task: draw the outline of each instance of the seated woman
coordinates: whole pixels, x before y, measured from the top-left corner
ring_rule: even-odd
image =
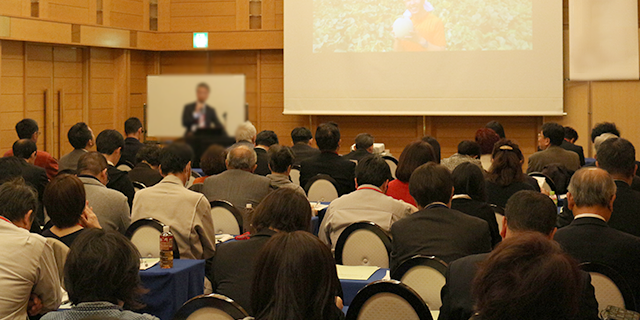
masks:
[[[320,241],[317,237],[306,231],[297,231],[290,233],[279,233],[268,241],[258,256],[253,283],[252,298],[252,308],[256,320],[306,319],[311,320],[333,320],[344,319],[342,300],[337,296],[341,290],[334,259],[328,247]]]
[[[411,175],[415,169],[424,164],[430,162],[439,162],[433,147],[427,142],[421,140],[413,142],[406,146],[400,156],[398,166],[396,170],[396,179],[388,183],[387,194],[395,199],[402,200],[415,206],[418,206],[409,192],[409,182]]]
[[[205,176],[195,179],[194,184],[202,184],[208,176],[216,175],[225,171],[226,171],[226,162],[227,150],[221,146],[217,145],[210,145],[202,155],[200,162],[200,166],[203,171]]]
[[[455,195],[453,197],[451,208],[482,219],[488,222],[493,246],[497,245],[502,240],[494,211],[487,202],[486,188],[484,174],[482,170],[477,164],[470,162],[465,162],[457,166],[454,170],[452,174]]]
[[[248,240],[225,243],[219,246],[213,261],[212,268],[213,275],[211,276],[214,292],[222,294],[232,299],[242,306],[245,310],[251,314],[251,287],[253,279],[254,267],[258,253],[269,239],[278,232],[292,232],[298,230],[309,231],[312,214],[310,205],[306,197],[291,188],[280,188],[266,196],[258,206],[253,215],[252,227],[256,230]]]
[[[500,137],[494,130],[485,127],[477,130],[475,136],[475,140],[481,147],[481,155],[480,159],[484,170],[489,171],[491,166],[492,153],[495,145],[500,139]]]
[[[41,234],[45,237],[50,237],[59,240],[69,247],[79,235],[83,232],[85,228],[101,228],[97,218],[87,203],[84,185],[75,175],[63,174],[57,176],[51,180],[45,189],[43,197],[43,202],[46,212],[49,216],[53,225],[50,229],[46,230]]]
[[[524,162],[524,157],[518,145],[506,139],[502,139],[495,144],[492,156],[492,163],[487,176],[487,190],[489,203],[494,204],[504,209],[509,198],[518,191],[525,190],[541,191],[528,182],[529,177],[523,173],[522,166]]]
[[[116,232],[107,232],[100,229],[91,229],[82,233],[70,248],[65,267],[65,287],[73,305],[71,309],[62,311],[52,312],[45,315],[42,320],[120,319],[131,320],[156,320],[159,318],[146,314],[139,314],[125,309],[142,307],[138,299],[145,291],[142,287],[139,275],[140,259],[138,251],[127,238]]]

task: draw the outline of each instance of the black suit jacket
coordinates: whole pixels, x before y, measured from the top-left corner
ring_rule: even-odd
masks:
[[[36,190],[38,194],[38,199],[39,203],[38,210],[36,213],[36,216],[40,225],[44,225],[44,210],[42,202],[44,191],[49,181],[46,170],[40,167],[31,164],[25,161],[22,161],[21,169],[22,173],[21,175],[25,182]]]
[[[574,144],[564,139],[560,147],[566,150],[572,151],[578,154],[580,161],[580,165],[583,166],[585,165],[585,158],[584,154],[583,147]]]
[[[269,167],[269,158],[268,153],[265,149],[261,148],[254,148],[255,153],[256,151],[257,159],[257,167],[254,173],[263,176],[265,176],[271,173]]]
[[[404,261],[416,255],[436,256],[447,263],[469,255],[490,252],[491,248],[491,238],[487,222],[483,220],[443,206],[437,206],[419,211],[394,223],[391,228],[391,233],[393,241],[393,247],[390,266],[392,272]]]
[[[132,208],[132,204],[135,192],[133,185],[131,181],[128,176],[127,172],[122,171],[111,165],[108,165],[107,172],[109,179],[109,181],[106,186],[111,189],[119,191],[125,195],[128,199],[129,206]]]
[[[368,156],[373,155],[366,150],[362,149],[357,149],[353,151],[352,151],[342,157],[348,160],[352,160],[359,161]]]
[[[323,152],[318,155],[310,158],[301,163],[300,176],[300,182],[302,187],[304,188],[310,179],[319,174],[325,174],[331,176],[337,183],[337,189],[339,196],[355,191],[355,163],[343,158],[336,153],[330,152]]]
[[[505,208],[508,201],[511,196],[519,191],[526,190],[540,191],[538,186],[538,190],[532,184],[533,182],[529,183],[529,176],[525,182],[515,182],[507,186],[500,186],[497,184],[487,180],[486,184],[487,194],[489,203],[494,204],[502,208]]]
[[[616,270],[622,277],[626,279],[635,295],[637,307],[640,302],[640,252],[640,238],[634,236],[609,227],[605,221],[595,218],[580,218],[574,220],[570,225],[557,231],[554,238],[557,242],[561,244],[565,251],[581,262],[592,262],[606,265]]]
[[[500,236],[499,228],[494,211],[486,202],[478,201],[470,199],[461,198],[452,200],[452,207],[450,208],[484,220],[488,223],[492,241],[492,246],[494,247],[503,240],[501,234]]]
[[[318,155],[321,153],[320,150],[316,149],[305,143],[297,143],[292,146],[292,151],[294,152],[295,156],[294,165],[300,165],[301,162],[310,158]]]
[[[125,144],[123,148],[122,147],[121,157],[117,165],[123,164],[127,164],[133,166],[136,164],[136,156],[138,151],[145,145],[137,139],[129,137],[125,139]]]
[[[140,163],[136,164],[134,168],[130,171],[128,173],[129,180],[133,182],[139,182],[143,184],[147,187],[153,186],[162,180],[163,176],[156,170],[152,169],[147,163]]]
[[[192,117],[196,107],[196,102],[189,104],[185,105],[183,112],[182,123],[185,128],[187,132],[194,132],[194,125],[198,127],[199,123],[198,119]],[[219,120],[215,111],[215,109],[208,105],[205,105],[205,128],[225,128]]]
[[[451,263],[446,274],[446,283],[441,292],[442,304],[438,320],[469,320],[474,313],[474,308],[475,302],[471,293],[473,281],[478,270],[478,264],[488,259],[489,253],[469,256],[462,258]],[[598,304],[596,300],[593,286],[591,284],[591,276],[587,273],[583,271],[583,279],[584,287],[582,296],[580,302],[580,310],[578,315],[575,320],[598,320]]]

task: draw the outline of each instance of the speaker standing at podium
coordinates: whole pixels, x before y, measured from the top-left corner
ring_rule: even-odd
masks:
[[[193,133],[199,129],[216,128],[224,129],[224,127],[216,115],[215,109],[208,105],[206,103],[210,93],[210,87],[205,83],[199,83],[196,89],[197,101],[184,106],[182,121],[183,125],[186,129],[186,134]]]

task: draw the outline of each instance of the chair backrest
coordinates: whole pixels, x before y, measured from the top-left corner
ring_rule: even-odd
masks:
[[[135,191],[137,192],[141,190],[146,188],[146,186],[142,183],[137,181],[133,181],[132,183]]]
[[[383,268],[389,268],[389,263],[392,246],[392,241],[388,234],[381,228],[373,222],[359,222],[351,225],[342,232],[336,244],[335,253],[336,263],[344,265],[359,266],[375,266]]]
[[[227,201],[221,200],[216,200],[211,202],[211,211],[213,223],[216,234],[225,234],[238,235],[242,233],[243,227],[243,219],[240,211]]]
[[[492,204],[490,205],[493,210],[494,211],[499,230],[500,233],[502,233],[503,227],[503,222],[505,218],[504,213],[505,215],[504,209],[494,204]]]
[[[136,221],[130,225],[125,234],[137,248],[142,258],[160,258],[160,240],[159,238],[163,231],[164,224],[156,219],[150,218],[144,218]],[[180,259],[179,249],[174,235],[173,251],[174,259]]]
[[[127,172],[132,170],[132,166],[131,165],[127,163],[123,163],[123,164],[118,165],[117,168],[119,170]]]
[[[332,178],[328,175],[318,174],[307,182],[307,184],[305,187],[309,201],[327,202],[331,202],[339,197],[338,192],[336,186],[337,182]]]
[[[292,182],[297,185],[299,186],[300,184],[300,170],[299,166],[292,168],[289,175]]]
[[[391,277],[396,280],[400,281],[418,293],[430,310],[439,310],[442,305],[441,296],[441,291],[446,282],[447,264],[438,258],[431,256],[421,256],[419,255],[403,262],[394,272]]]
[[[633,292],[627,281],[616,271],[610,267],[602,264],[588,262],[581,264],[581,268],[585,271],[591,274],[591,283],[595,290],[595,295],[598,302],[598,308],[600,312],[604,310],[609,306],[613,306],[629,310],[636,310],[635,299]]]
[[[383,159],[384,157],[386,163],[389,165],[391,172],[392,177],[395,179],[396,179],[396,172],[398,164],[398,160],[395,158],[391,156],[383,156]]]
[[[249,316],[245,310],[239,305],[228,297],[218,294],[209,294],[195,297],[186,302],[176,313],[173,318],[173,320],[232,320],[243,319]]]
[[[545,191],[550,192],[552,191],[557,194],[557,190],[555,184],[551,178],[544,174],[540,172],[533,172],[529,173],[529,175],[537,180],[538,184],[542,190],[547,190]]]
[[[64,268],[69,249],[64,243],[56,239],[47,237],[46,242],[52,247],[57,268],[58,268],[59,277],[62,285],[64,285],[63,281],[64,275]]]
[[[415,320],[432,320],[431,314],[428,308],[417,293],[407,286],[397,281],[378,281],[370,284],[358,292],[350,305],[346,316],[346,320],[383,320],[392,319]]]

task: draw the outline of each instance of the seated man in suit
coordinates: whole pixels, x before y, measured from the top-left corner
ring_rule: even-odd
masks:
[[[116,231],[124,234],[131,223],[130,214],[130,208],[128,204],[127,199],[122,193],[112,189],[107,188],[108,178],[107,170],[108,166],[107,162],[104,156],[97,152],[90,152],[85,154],[79,159],[77,173],[78,171],[78,177],[83,183],[86,195],[86,199],[97,217],[102,229],[110,231]]]
[[[356,136],[355,141],[355,150],[351,151],[350,153],[343,156],[345,159],[358,162],[364,158],[371,155],[373,153],[374,137],[367,133],[361,133]]]
[[[568,226],[557,231],[554,239],[561,244],[565,251],[582,263],[589,262],[603,264],[617,271],[629,284],[635,296],[636,306],[640,305],[640,258],[640,238],[609,227],[606,222],[611,218],[617,189],[613,178],[605,171],[599,168],[585,168],[575,173],[571,180],[567,197],[569,207],[575,216],[574,221]]]
[[[119,170],[115,166],[119,161],[124,143],[124,139],[118,131],[109,129],[101,132],[96,139],[96,145],[97,151],[105,157],[108,164],[108,180],[107,187],[118,191],[124,194],[128,198],[128,202],[130,206],[132,205],[135,192],[133,185],[128,176],[127,172]]]
[[[301,195],[306,197],[304,189],[291,181],[290,174],[295,156],[290,148],[286,146],[274,145],[269,149],[268,156],[269,154],[269,167],[272,173],[266,176],[271,180],[272,189],[287,188],[293,189]]]
[[[292,149],[295,155],[294,165],[299,166],[301,162],[316,155],[320,154],[320,150],[312,147],[313,136],[311,132],[308,128],[304,127],[296,127],[291,131],[291,136],[293,143]]]
[[[182,121],[183,127],[185,127],[187,133],[193,133],[199,129],[208,128],[217,128],[224,129],[224,127],[218,118],[214,109],[206,103],[210,94],[210,88],[208,84],[204,83],[197,84],[196,93],[197,101],[189,104],[185,105],[183,112]]]
[[[44,191],[49,181],[45,169],[34,165],[34,163],[38,153],[36,143],[30,139],[22,139],[14,142],[12,150],[15,157],[21,160],[21,175],[27,184],[34,188],[38,194],[39,206],[36,213],[37,219],[37,225],[44,225],[44,209],[42,205],[42,202]]]
[[[580,165],[583,166],[585,165],[585,159],[584,152],[582,147],[575,144],[579,137],[577,132],[574,128],[566,126],[564,128],[565,132],[565,136],[564,140],[560,146],[565,150],[572,151],[578,154],[580,161]]]
[[[396,222],[391,227],[391,233],[393,241],[393,246],[390,265],[392,273],[404,261],[416,255],[434,256],[441,259],[447,263],[469,255],[490,252],[492,247],[491,237],[489,227],[486,221],[463,213],[450,208],[454,192],[452,174],[443,166],[430,162],[417,168],[411,176],[409,184],[410,194],[416,201],[419,211]]]
[[[139,191],[135,198],[132,210],[132,221],[147,218],[154,218],[169,226],[178,244],[181,259],[208,259],[214,256],[215,250],[215,231],[211,214],[211,208],[209,202],[202,194],[186,189],[185,186],[191,175],[191,161],[194,155],[191,147],[182,143],[173,143],[162,150],[160,167],[165,178],[156,185]]]
[[[276,133],[270,130],[265,130],[257,134],[255,142],[256,145],[254,149],[256,153],[257,157],[257,167],[254,173],[262,176],[266,176],[271,173],[269,166],[269,160],[268,151],[271,146],[279,144],[279,141]]]
[[[315,138],[321,153],[306,160],[301,162],[300,177],[301,187],[306,188],[308,182],[314,177],[319,174],[324,174],[328,175],[336,181],[338,194],[340,196],[347,194],[355,190],[355,164],[352,162],[339,156],[338,152],[340,148],[341,138],[339,129],[335,124],[329,123],[319,124]]]
[[[144,145],[141,141],[144,137],[144,132],[143,128],[142,123],[138,118],[133,117],[125,120],[125,133],[126,137],[124,143],[124,147],[122,148],[121,157],[119,161],[118,165],[125,164],[133,168],[136,164],[136,156],[138,152]]]
[[[20,121],[16,124],[15,129],[20,140],[25,139],[29,139],[36,143],[40,135],[39,126],[35,120],[26,118]],[[50,179],[57,175],[59,167],[58,161],[45,151],[39,151],[33,164],[44,169],[45,169],[48,178]],[[4,157],[9,157],[14,155],[13,150],[9,150],[4,155]]]
[[[95,138],[92,130],[85,122],[78,122],[69,129],[67,137],[69,142],[74,148],[74,150],[60,158],[59,163],[59,171],[68,170],[76,171],[77,167],[78,159],[94,145]]]
[[[542,127],[541,131],[538,135],[538,145],[541,151],[537,152],[530,156],[528,166],[527,173],[536,172],[541,172],[548,164],[561,164],[569,171],[574,172],[581,168],[579,156],[574,152],[563,149],[561,145],[564,140],[564,127],[556,123],[545,123]]]
[[[160,154],[163,148],[155,144],[147,144],[142,147],[136,156],[136,164],[132,170],[128,172],[129,179],[133,182],[137,182],[141,183],[146,187],[150,187],[160,182],[164,178],[160,173],[159,167],[160,163]]]
[[[552,240],[556,231],[555,224],[557,209],[549,197],[538,192],[525,190],[517,192],[509,200],[506,207],[502,233],[505,238],[516,238],[529,233],[540,233]],[[472,282],[478,271],[479,264],[486,260],[489,253],[464,257],[453,262],[449,265],[446,283],[442,290],[442,306],[440,310],[439,320],[467,320],[473,316],[475,302],[472,296]],[[598,320],[598,306],[589,274],[584,272],[584,286],[580,309],[580,319],[587,320]]]
[[[319,238],[334,250],[340,234],[351,224],[363,221],[372,221],[386,231],[389,232],[393,223],[417,211],[414,206],[403,201],[394,199],[385,194],[391,175],[390,168],[382,157],[377,155],[367,157],[361,160],[356,167],[356,180],[357,190],[332,201],[327,209],[319,231]]]

